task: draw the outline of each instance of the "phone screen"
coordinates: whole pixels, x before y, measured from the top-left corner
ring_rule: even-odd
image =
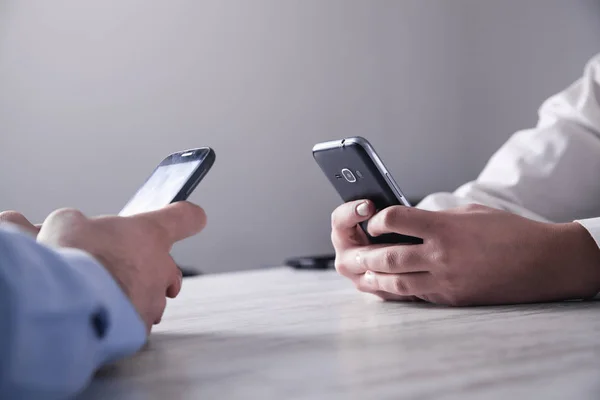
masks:
[[[151,176],[121,211],[119,216],[128,216],[156,210],[164,207],[172,202],[182,188],[190,178],[202,160],[193,160],[193,161],[171,164],[158,167]]]

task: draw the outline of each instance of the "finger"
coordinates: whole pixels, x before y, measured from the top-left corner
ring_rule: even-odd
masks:
[[[435,293],[437,288],[436,280],[432,274],[425,272],[420,272],[404,274],[386,274],[367,271],[361,278],[358,284],[359,290],[372,292],[381,291],[402,296],[417,296],[425,294]]]
[[[343,250],[357,246],[364,246],[370,243],[365,233],[361,227],[357,225],[353,228],[351,228],[342,232],[336,230],[332,230],[331,239],[333,246],[336,251]]]
[[[332,229],[332,240],[337,248],[343,248],[354,245],[361,240],[357,225],[362,222],[368,220],[373,214],[375,210],[372,202],[365,200],[359,200],[343,204],[334,210],[331,217]],[[366,237],[363,234],[362,238]]]
[[[18,226],[26,232],[31,234],[35,236],[39,233],[40,228],[34,225],[25,217],[22,214],[15,211],[8,211],[0,213],[0,223],[11,223]]]
[[[381,245],[383,246],[371,246],[356,249],[354,257],[357,273],[363,273],[369,271],[393,274],[420,272],[429,272],[430,268],[423,253],[424,249],[423,246]]]
[[[60,232],[69,232],[69,237],[80,237],[84,236],[84,232],[89,225],[89,220],[81,211],[74,209],[62,208],[54,211],[46,217],[44,221],[37,237],[37,241],[54,246],[68,246],[69,244],[65,242],[66,238]]]
[[[182,272],[178,267],[176,267],[176,271],[174,274],[174,278],[168,287],[166,293],[167,297],[172,298],[176,298],[179,293],[180,293],[182,286],[182,281],[183,277]]]
[[[378,249],[387,247],[389,245],[369,245],[367,246],[361,246],[346,250],[336,252],[335,267],[337,272],[346,277],[353,278],[364,274],[368,270],[362,262],[361,254],[365,253],[369,253]]]
[[[411,207],[399,206],[393,206],[385,209],[374,215],[370,220],[368,224],[368,232],[373,236],[378,236],[387,233],[395,233],[413,236],[423,238],[430,236],[434,226],[441,219],[441,214]]]
[[[360,283],[363,278],[364,274],[360,275],[356,275],[350,278],[352,281],[359,290],[365,293],[373,294],[374,295],[385,301],[390,301],[413,302],[422,301],[421,299],[415,296],[403,296],[374,289],[376,288],[365,287],[365,285]]]
[[[127,218],[140,219],[145,219],[150,220],[159,225],[167,235],[170,245],[179,241],[192,236],[198,233],[205,227],[207,218],[205,212],[201,207],[185,201],[181,201],[167,206],[158,210],[135,215]]]
[[[162,281],[162,283],[164,290],[161,294],[156,294],[172,298],[174,298],[178,295],[181,288],[182,276],[182,272],[174,260],[169,254],[165,254],[165,256],[159,258],[157,264],[156,264],[159,269],[156,273],[158,274],[157,278]]]
[[[79,210],[71,208],[62,208],[54,211],[47,216],[41,228],[48,222],[63,224],[71,224],[76,223],[78,224],[87,221],[87,217]]]
[[[164,296],[160,296],[162,297],[158,300],[157,305],[156,315],[152,323],[154,325],[158,325],[162,320],[163,315],[166,308],[166,299]]]
[[[414,296],[403,296],[390,293],[382,291],[374,291],[373,294],[385,301],[411,302],[423,302],[423,300],[418,297]]]

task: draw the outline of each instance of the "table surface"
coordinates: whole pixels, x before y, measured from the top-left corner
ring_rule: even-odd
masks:
[[[284,268],[185,279],[181,296],[170,302],[162,323],[156,327],[145,349],[135,356],[101,370],[81,398],[90,399],[456,399],[600,399],[600,302],[573,302],[496,307],[454,308],[412,303],[384,303],[371,296],[356,292],[350,283],[331,272],[296,271]]]

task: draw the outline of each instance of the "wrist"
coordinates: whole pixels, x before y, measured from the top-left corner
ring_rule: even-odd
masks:
[[[552,225],[556,234],[554,235],[555,243],[552,251],[554,260],[559,263],[557,267],[563,270],[564,281],[558,284],[565,284],[568,298],[581,298],[585,299],[595,297],[600,291],[600,249],[587,229],[577,222],[557,224]]]

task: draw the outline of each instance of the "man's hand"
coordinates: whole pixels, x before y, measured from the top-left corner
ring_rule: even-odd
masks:
[[[40,227],[33,224],[22,214],[18,212],[14,211],[5,211],[0,213],[0,224],[4,222],[11,223],[17,226],[25,232],[29,233],[35,237],[39,233]]]
[[[434,303],[460,306],[469,305],[519,303],[561,300],[592,297],[600,291],[600,250],[585,228],[577,223],[553,224],[537,222],[509,213],[477,205],[441,212],[432,212],[400,206],[390,207],[374,215],[374,207],[370,202],[358,201],[341,205],[332,215],[332,239],[336,252],[336,267],[339,273],[351,279],[359,290],[372,293],[389,300],[401,299],[405,296],[414,296]],[[369,245],[357,224],[370,218],[367,230],[374,236],[392,232],[424,238],[422,245]]]
[[[37,237],[38,242],[57,247],[76,248],[86,251],[102,263],[120,285],[130,299],[144,321],[149,332],[153,324],[159,323],[166,305],[166,296],[173,298],[180,292],[182,280],[181,273],[169,253],[174,243],[196,234],[202,230],[207,222],[204,211],[199,207],[187,202],[178,202],[160,210],[128,217],[111,216],[94,218],[87,218],[79,211],[67,209],[55,211],[45,220]]]

